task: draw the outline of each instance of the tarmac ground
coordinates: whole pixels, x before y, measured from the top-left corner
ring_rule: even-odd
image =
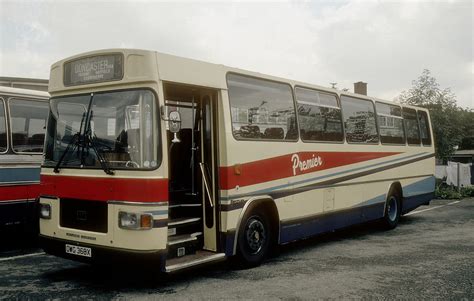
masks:
[[[4,236],[0,251],[0,299],[94,299],[98,298],[117,299],[238,299],[316,299],[320,298],[409,299],[437,299],[474,300],[474,198],[457,201],[451,200],[433,200],[429,206],[423,206],[403,217],[395,230],[383,231],[373,223],[356,226],[280,247],[278,253],[261,266],[251,269],[237,269],[225,262],[169,275],[159,275],[143,272],[139,270],[92,266],[50,256],[38,249],[35,239],[27,239],[17,236]]]

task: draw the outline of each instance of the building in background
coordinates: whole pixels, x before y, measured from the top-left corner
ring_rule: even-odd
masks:
[[[50,82],[46,79],[24,78],[14,77],[0,77],[0,86],[19,88],[26,89],[42,91],[48,91],[48,82]]]
[[[454,154],[452,156],[451,161],[463,163],[474,163],[474,149],[470,150],[456,150]]]

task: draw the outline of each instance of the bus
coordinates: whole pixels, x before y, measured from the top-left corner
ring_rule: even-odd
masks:
[[[40,171],[46,126],[49,109],[49,94],[45,92],[16,88],[0,87],[0,230],[6,231],[17,230],[25,230],[30,233],[37,233],[38,229],[37,201],[40,189]]]
[[[74,260],[91,263],[113,262],[139,264],[170,272],[234,256],[247,266],[256,266],[262,262],[275,245],[283,244],[366,221],[379,220],[386,228],[395,228],[401,215],[430,202],[434,191],[434,149],[428,110],[305,83],[152,51],[125,49],[111,49],[84,53],[52,64],[49,85],[51,99],[45,146],[45,158],[41,171],[40,222],[40,242],[47,253]]]

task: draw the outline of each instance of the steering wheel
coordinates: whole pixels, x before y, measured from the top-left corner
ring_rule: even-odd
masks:
[[[139,168],[140,166],[137,162],[130,160],[126,162],[125,166],[128,167],[132,167]]]
[[[106,148],[107,151],[113,151],[113,148],[106,143],[102,141],[101,142],[95,133],[94,132],[94,136],[90,138],[91,142],[96,144],[102,147]]]

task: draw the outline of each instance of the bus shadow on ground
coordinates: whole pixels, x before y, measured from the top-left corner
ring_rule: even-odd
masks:
[[[114,293],[140,291],[145,290],[160,294],[172,294],[176,292],[173,287],[187,285],[192,282],[202,279],[219,277],[222,278],[234,271],[231,265],[227,262],[205,265],[171,274],[168,274],[139,267],[127,266],[120,267],[105,265],[92,265],[72,263],[68,266],[45,272],[42,276],[46,282],[66,282],[71,283],[75,286],[86,287],[89,294],[93,295],[95,293],[100,294],[114,292]]]
[[[0,235],[2,242],[0,245],[0,258],[4,257],[8,257],[18,255],[29,253],[39,249],[38,240],[37,234],[27,233],[21,230],[0,230]]]
[[[242,277],[239,273],[242,269],[231,260],[228,261],[194,268],[171,274],[166,274],[155,271],[145,270],[128,266],[95,266],[75,263],[71,262],[71,266],[47,272],[42,276],[52,282],[70,281],[81,287],[87,287],[90,293],[110,293],[131,292],[145,289],[149,294],[175,294],[177,287],[184,290],[190,283],[205,279],[229,279]],[[302,240],[278,247],[274,253],[265,264],[277,264],[286,260],[290,256],[309,251],[315,251],[320,247],[346,240],[355,240],[370,236],[382,236],[387,234],[387,230],[382,229],[377,222],[369,222]],[[403,217],[400,221],[400,226],[416,223],[418,217]]]

